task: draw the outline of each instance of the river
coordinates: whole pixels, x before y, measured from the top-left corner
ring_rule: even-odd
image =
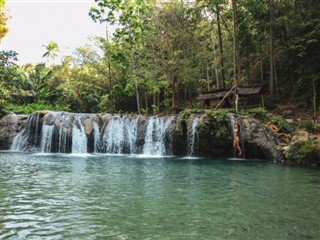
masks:
[[[68,154],[38,154],[3,151],[0,155],[0,239],[175,239],[282,239],[320,239],[320,173],[318,169],[299,168],[258,161],[233,161],[225,159],[188,158],[166,157],[149,157],[145,155]]]

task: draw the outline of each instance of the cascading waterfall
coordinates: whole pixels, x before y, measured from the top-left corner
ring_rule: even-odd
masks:
[[[102,138],[103,152],[107,153],[118,154],[125,154],[123,153],[130,154],[135,153],[136,149],[137,128],[138,122],[138,117],[131,119],[126,116],[115,115],[111,117],[103,133],[102,134]]]
[[[16,136],[11,147],[11,150],[21,151],[26,150],[35,150],[39,148],[40,147],[42,126],[40,123],[40,114],[41,113],[37,112],[33,114],[32,114],[28,117],[25,129]]]
[[[54,152],[57,153],[85,153],[90,152],[97,153],[120,154],[138,154],[140,153],[148,155],[167,155],[172,154],[172,142],[170,130],[170,126],[173,124],[176,117],[161,117],[157,116],[149,117],[107,114],[102,116],[85,114],[79,114],[60,112],[48,112],[44,113],[36,113],[29,116],[24,130],[16,136],[12,145],[12,150],[22,151],[26,150],[33,151],[40,151],[46,153]]]
[[[212,129],[216,127],[205,114],[192,114],[187,120],[187,127],[183,117],[181,122],[177,116],[154,116],[107,114],[93,114],[41,111],[31,114],[27,119],[23,116],[19,117],[21,121],[16,123],[17,118],[7,117],[0,125],[1,134],[0,143],[5,143],[6,149],[12,141],[11,150],[20,151],[28,151],[48,153],[74,153],[81,154],[86,153],[129,154],[138,154],[162,156],[166,155],[195,156],[210,156],[229,155],[232,148],[232,136],[225,136],[225,129],[222,129],[224,138],[220,140],[217,133],[220,129]],[[244,157],[244,144],[247,149],[246,157],[281,160],[281,153],[278,149],[277,137],[272,134],[259,122],[239,115],[239,137],[241,149]],[[231,133],[233,129],[236,115],[228,114]],[[219,146],[213,148],[207,146]],[[223,143],[227,144],[225,149]]]
[[[52,140],[53,130],[54,126],[52,125],[43,125],[42,129],[42,133],[41,140],[42,138],[41,145],[41,152],[47,153],[51,152]]]
[[[87,153],[87,146],[88,140],[86,135],[85,132],[84,126],[83,126],[79,117],[77,117],[74,122],[73,124],[72,131],[72,153]]]
[[[146,131],[145,142],[143,150],[143,154],[152,155],[165,155],[166,153],[165,140],[166,138],[165,133],[166,135],[166,130],[173,118],[169,118],[165,120],[162,118],[157,117],[159,116],[148,117],[148,122]]]
[[[98,153],[99,151],[100,135],[99,127],[98,123],[94,122],[93,121],[93,125],[94,141],[94,150],[93,148],[94,153]]]
[[[128,136],[129,148],[131,154],[136,153],[137,145],[137,139],[138,129],[138,125],[139,115],[137,118],[136,116],[133,120],[129,121],[127,119],[127,125],[128,127],[126,128]]]
[[[279,144],[279,141],[278,140],[271,131],[262,124],[259,122],[255,120],[253,121],[257,124],[256,125],[260,127],[260,129],[262,129],[265,134],[265,136],[266,136],[268,140],[273,141],[277,144]]]
[[[199,122],[199,118],[197,115],[193,120],[191,125],[191,129],[188,128],[188,156],[192,156],[194,155],[194,151],[195,141],[196,133]]]

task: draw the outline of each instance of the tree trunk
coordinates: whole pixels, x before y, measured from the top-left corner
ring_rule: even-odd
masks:
[[[263,65],[263,61],[262,48],[262,44],[260,40],[259,42],[259,50],[260,66],[260,78],[261,84],[264,84],[264,76]]]
[[[277,73],[276,60],[274,55],[273,61],[274,69],[273,67],[274,75],[274,81],[275,85],[274,83],[275,88],[275,92],[277,91],[278,87],[278,78]]]
[[[209,65],[207,61],[206,62],[206,71],[207,85],[207,91],[210,91],[210,78],[209,69]]]
[[[269,5],[270,11],[269,9],[270,19],[270,30],[269,28],[270,36],[270,93],[271,97],[273,97],[274,91],[274,46],[273,33],[273,29],[272,24],[274,16],[274,2],[273,0],[269,0]]]
[[[316,116],[317,114],[317,97],[316,86],[315,79],[312,80],[313,96],[313,116]]]
[[[148,102],[148,97],[147,93],[144,94],[145,98],[145,107],[147,113],[149,109]]]
[[[156,98],[157,94],[155,92],[153,95],[153,105],[156,106],[157,106],[157,103]]]
[[[107,62],[108,68],[108,79],[110,91],[111,91],[112,87],[112,83],[111,68],[111,63],[108,57],[108,64]],[[106,40],[109,44],[109,39],[108,26],[108,22],[106,22]]]
[[[131,50],[131,77],[133,77],[134,81],[136,95],[137,111],[139,115],[141,114],[140,99],[138,85],[136,76],[135,71],[135,63],[134,52],[132,40],[132,34],[130,26],[129,29],[129,38]]]
[[[226,88],[225,81],[225,71],[224,66],[223,49],[222,35],[221,31],[220,14],[220,9],[219,4],[216,4],[217,18],[218,35],[219,43],[220,59],[221,69],[221,73],[223,88]]]
[[[177,113],[178,103],[178,91],[177,87],[178,85],[176,81],[175,77],[171,77],[171,81],[172,95],[172,110],[175,115]]]
[[[234,75],[234,82],[237,83],[239,82],[239,78],[240,78],[239,74],[240,70],[239,55],[239,45],[237,29],[238,28],[237,15],[237,7],[236,0],[232,0],[233,14],[233,57]]]
[[[137,107],[137,111],[139,115],[141,114],[140,101],[139,93],[138,89],[137,80],[135,80],[135,84],[136,96]]]
[[[287,56],[289,68],[289,72],[290,76],[289,75],[290,80],[289,89],[290,87],[290,92],[293,93],[293,89],[295,85],[295,76],[293,62],[292,60],[294,59],[292,50],[290,49],[289,44],[289,38],[288,33],[287,26],[284,26],[282,30],[283,30],[283,35],[285,43],[285,44],[287,51]]]
[[[236,87],[235,88],[235,100],[234,104],[236,113],[238,110],[238,90],[237,92],[238,87],[240,67],[238,67],[240,63],[239,62],[239,55],[238,51],[239,47],[237,29],[238,25],[237,20],[237,9],[236,0],[232,0],[233,14],[233,49],[234,53],[233,55],[234,75],[234,83]]]
[[[215,42],[213,32],[212,30],[211,35],[212,44],[214,55],[212,64],[215,72],[216,82],[216,89],[219,89],[220,87],[219,75],[218,72],[216,63],[215,59],[216,61],[216,55],[217,57],[215,46]]]

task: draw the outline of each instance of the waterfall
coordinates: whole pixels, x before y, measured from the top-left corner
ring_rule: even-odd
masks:
[[[136,153],[137,146],[136,141],[137,143],[138,124],[139,117],[135,117],[132,121],[127,121],[127,129],[129,145],[130,153]]]
[[[103,152],[107,153],[116,154],[121,154],[128,153],[132,154],[136,152],[136,142],[137,136],[138,120],[138,116],[132,119],[127,116],[113,115],[109,120],[102,134]]]
[[[199,122],[199,117],[197,116],[194,118],[193,118],[191,126],[191,130],[189,127],[188,130],[188,156],[192,156],[194,155],[194,151],[195,141],[196,133]]]
[[[42,128],[41,147],[41,152],[47,153],[51,152],[52,141],[53,131],[54,126],[45,125],[44,124]]]
[[[44,116],[39,113],[31,114],[27,120],[26,128],[17,135],[14,140],[11,149],[21,151],[27,150],[40,151],[46,153],[85,153],[89,152],[115,154],[135,154],[142,153],[148,155],[167,155],[172,154],[172,143],[171,130],[175,127],[176,117],[161,117],[157,116],[149,117],[123,115],[115,114],[117,115],[106,114],[102,116],[98,115],[80,114],[60,112],[47,112]]]
[[[76,117],[74,123],[73,121],[72,134],[72,153],[87,153],[87,142],[88,144],[87,135],[86,137],[84,126],[83,126],[79,117]]]
[[[16,136],[11,147],[11,150],[22,151],[36,151],[39,147],[40,149],[42,126],[40,120],[40,112],[35,112],[28,117],[25,129]]]
[[[169,119],[165,120],[156,116],[152,116],[154,117],[149,117],[148,120],[145,138],[145,143],[143,149],[143,154],[152,155],[166,155],[166,148],[165,144],[166,134],[166,130],[170,124],[172,120],[172,118],[167,118]]]
[[[180,121],[180,116],[155,116],[108,114],[91,114],[44,111],[38,111],[30,115],[27,119],[23,117],[20,122],[9,125],[6,119],[0,123],[0,148],[5,142],[7,150],[8,143],[12,142],[11,150],[20,151],[36,151],[46,153],[74,153],[139,154],[163,156],[168,155],[188,156],[190,157],[202,155],[224,156],[231,151],[233,134],[226,136],[225,125],[222,131],[223,140],[219,138],[217,133],[218,129],[214,129],[211,119],[204,114],[193,114],[188,118],[187,125],[184,116]],[[258,121],[239,116],[239,140],[242,153],[241,157],[245,157],[244,147],[246,146],[246,157],[281,159],[281,153],[278,149],[277,137],[272,134]],[[228,118],[232,134],[234,123],[237,116],[233,114],[228,114]]]
[[[97,122],[93,122],[93,126],[94,140],[94,148],[93,152],[96,153],[100,152],[99,151],[100,135],[99,126]]]

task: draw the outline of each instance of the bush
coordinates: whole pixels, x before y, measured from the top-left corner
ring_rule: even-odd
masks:
[[[284,119],[280,117],[272,117],[270,121],[271,123],[279,128],[280,132],[285,133],[291,133],[292,131],[290,124]]]
[[[248,114],[254,118],[255,118],[261,121],[267,121],[269,120],[267,115],[268,111],[265,108],[259,107],[255,108],[249,109],[247,111]]]
[[[288,159],[300,165],[305,165],[309,166],[314,165],[319,165],[320,163],[320,142],[316,141],[309,140],[307,141],[299,141],[291,145],[288,151],[287,156]]]
[[[16,113],[21,114],[30,114],[36,111],[48,110],[55,111],[70,111],[69,107],[56,106],[49,104],[33,104],[19,105],[9,104],[5,106],[5,110]]]
[[[228,109],[221,109],[217,111],[209,111],[211,110],[206,111],[206,114],[210,120],[211,123],[213,127],[212,127],[211,131],[213,136],[217,139],[229,139],[230,133],[229,119],[227,115],[228,115],[229,111]]]
[[[178,117],[178,121],[181,122],[187,122],[189,118],[192,114],[202,114],[203,112],[202,110],[192,109],[185,109],[179,113]]]

